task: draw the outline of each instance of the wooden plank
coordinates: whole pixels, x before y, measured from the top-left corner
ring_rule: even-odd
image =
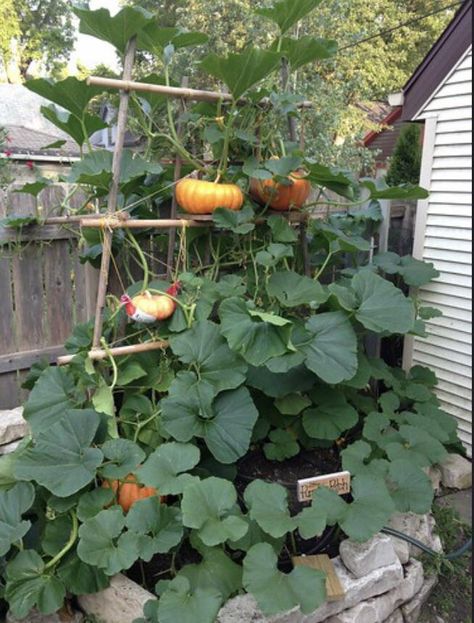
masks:
[[[345,597],[345,591],[330,558],[326,555],[319,555],[315,556],[306,556],[294,557],[292,561],[295,567],[300,566],[308,567],[317,570],[322,571],[327,575],[326,585],[328,601],[332,602],[340,600]]]
[[[13,371],[29,369],[32,365],[46,358],[51,363],[64,354],[65,350],[64,346],[61,343],[60,345],[50,346],[29,351],[14,352],[0,356],[0,374],[12,372]]]
[[[13,276],[15,303],[15,318],[17,325],[17,347],[22,350],[36,348],[47,345],[44,328],[43,290],[42,251],[40,245],[29,245],[22,249],[22,254],[13,258]]]
[[[0,228],[0,244],[6,242],[23,242],[40,241],[61,240],[74,239],[79,235],[69,230],[57,225],[48,225],[38,226],[34,225],[25,227],[20,230],[9,228]],[[73,227],[73,224],[68,227]]]
[[[41,215],[41,218],[51,217],[60,215],[63,210],[63,206],[62,205],[66,195],[66,190],[64,186],[59,184],[55,184],[46,188],[39,194],[38,201],[38,210]]]
[[[54,344],[64,343],[70,335],[73,327],[73,292],[72,269],[69,245],[68,241],[56,241],[43,248],[43,261],[45,277],[46,312],[46,320],[49,336],[49,341]]]
[[[15,336],[13,318],[14,320],[13,309],[12,282],[10,270],[10,260],[4,258],[0,258],[0,290],[1,294],[0,299],[0,353],[6,353],[15,349]]]
[[[16,371],[9,373],[0,375],[0,409],[10,409],[19,406],[21,403],[20,393],[18,380]]]

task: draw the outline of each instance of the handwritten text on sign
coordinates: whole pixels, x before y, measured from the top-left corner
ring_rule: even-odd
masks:
[[[299,480],[297,485],[299,502],[311,502],[313,493],[319,488],[324,487],[329,488],[341,496],[350,493],[351,489],[351,475],[348,471],[317,477],[301,480]]]

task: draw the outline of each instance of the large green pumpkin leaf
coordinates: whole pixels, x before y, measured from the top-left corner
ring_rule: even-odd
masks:
[[[346,431],[352,429],[357,423],[359,419],[358,412],[348,403],[343,394],[339,394],[335,392],[328,392],[326,397],[320,400],[316,408],[306,410],[303,417],[303,425],[306,432],[312,438],[317,439],[336,440]]]
[[[99,130],[107,128],[107,125],[100,117],[86,113],[83,114],[83,123],[74,115],[58,109],[53,105],[41,106],[41,112],[43,116],[61,130],[73,138],[80,147],[83,145],[90,136]]]
[[[229,89],[235,99],[242,97],[248,90],[273,73],[280,66],[280,54],[252,47],[248,47],[240,54],[230,54],[226,57],[222,57],[215,54],[210,54],[200,63],[200,67],[206,72],[224,83]]]
[[[387,474],[389,467],[389,462],[383,459],[375,459],[369,462],[371,456],[373,451],[372,446],[364,441],[361,440],[354,443],[341,453],[343,469],[350,472],[353,476],[358,475],[374,475],[383,477]]]
[[[183,536],[183,526],[181,518],[181,511],[177,508],[161,504],[159,498],[155,497],[138,501],[131,507],[126,519],[126,525],[130,532],[139,536],[139,557],[146,562],[150,562],[154,555],[167,553],[174,547],[180,543]]]
[[[278,25],[282,35],[287,32],[302,19],[308,15],[321,4],[322,0],[281,0],[274,3],[274,5],[270,8],[257,9],[255,12],[271,20]]]
[[[70,112],[81,121],[90,102],[95,97],[103,92],[102,87],[92,87],[87,85],[86,81],[82,81],[74,77],[69,77],[61,81],[55,81],[44,78],[29,80],[25,83],[26,88],[65,109]]]
[[[242,355],[246,361],[255,366],[264,365],[268,360],[282,355],[290,350],[290,341],[292,326],[291,321],[285,320],[278,316],[267,314],[259,316],[256,312],[251,313],[243,299],[232,298],[223,302],[218,310],[221,321],[221,331],[232,350]]]
[[[151,454],[143,466],[137,473],[138,480],[147,486],[157,488],[162,495],[178,495],[182,493],[186,485],[193,481],[196,478],[188,474],[184,473],[192,470],[200,462],[200,451],[194,444],[168,443],[161,446]]]
[[[114,507],[103,511],[79,527],[79,542],[77,550],[77,554],[83,562],[103,570],[106,575],[111,576],[130,568],[139,557],[139,535],[128,532],[123,532],[126,522],[124,515],[121,508]]]
[[[314,310],[329,299],[329,293],[319,282],[291,271],[273,273],[268,283],[267,289],[269,296],[277,299],[282,306],[291,308],[303,305],[310,305]]]
[[[9,604],[11,613],[17,618],[22,620],[26,618],[35,605],[42,614],[50,615],[60,609],[66,595],[66,589],[62,581],[57,578],[50,572],[45,572],[45,564],[36,551],[28,550],[21,552],[12,560],[8,564],[6,574],[6,585],[5,596]]]
[[[248,366],[242,359],[231,350],[220,333],[219,326],[211,321],[203,321],[197,323],[189,330],[171,340],[171,349],[181,362],[187,364],[193,364],[199,371],[199,378],[215,387],[216,392],[237,388],[244,383]]]
[[[131,38],[141,33],[145,26],[154,22],[155,20],[151,14],[139,7],[132,7],[126,6],[120,12],[112,17],[107,9],[89,10],[77,8],[73,9],[75,14],[79,17],[80,21],[79,29],[81,33],[92,36],[112,44],[122,55],[125,51],[127,43]]]
[[[422,469],[404,460],[397,460],[390,464],[389,474],[388,475],[391,495],[396,505],[397,512],[406,513],[425,514],[430,512],[433,502],[434,496],[434,492],[432,484],[429,478]]]
[[[388,332],[394,334],[405,334],[412,330],[415,320],[416,314],[413,302],[391,283],[371,271],[361,271],[352,279],[352,287],[358,298],[358,309],[355,317],[368,329],[377,333]]]
[[[66,410],[74,408],[74,391],[75,387],[73,379],[64,368],[56,367],[49,367],[44,371],[35,385],[30,395],[24,410],[24,417],[28,422],[33,435],[36,436],[43,432],[49,431],[51,427],[62,418]]]
[[[342,529],[353,541],[364,542],[370,539],[386,525],[395,510],[395,506],[383,479],[372,476],[362,475],[355,478],[353,482],[353,502],[347,505],[345,515],[339,522]]]
[[[292,71],[295,71],[307,64],[320,60],[331,58],[337,53],[338,45],[335,40],[321,39],[309,36],[305,36],[298,39],[284,38],[282,44],[282,53],[289,62],[291,66]]]
[[[402,184],[397,186],[389,187],[384,179],[381,178],[375,181],[371,180],[364,180],[361,185],[370,191],[370,197],[372,200],[391,199],[419,200],[428,198],[429,194],[427,190],[410,183]]]
[[[274,538],[278,538],[294,530],[296,525],[294,520],[291,516],[288,506],[288,494],[285,488],[278,484],[268,483],[260,480],[256,480],[247,487],[244,494],[244,499],[246,504],[249,509],[249,516],[253,520],[268,534]]]
[[[427,464],[441,464],[447,455],[447,451],[441,443],[427,431],[411,426],[400,426],[400,432],[406,443],[406,447],[409,447],[413,451],[425,457],[430,462]]]
[[[19,483],[7,491],[0,491],[0,556],[6,556],[13,544],[20,541],[26,534],[31,526],[31,522],[27,521],[22,521],[22,515],[32,507],[35,497],[35,492],[33,486],[29,483]]]
[[[232,561],[224,551],[218,548],[209,548],[199,547],[199,553],[203,556],[203,560],[198,564],[187,565],[181,569],[178,575],[186,577],[190,583],[192,591],[200,589],[214,589],[220,593],[223,602],[227,600],[230,596],[239,591],[242,585],[242,570],[241,566]]]
[[[126,439],[113,439],[105,443],[102,447],[102,451],[106,459],[108,459],[107,464],[102,467],[101,472],[102,476],[107,479],[120,479],[135,471],[145,458],[145,452],[135,443]]]
[[[357,337],[347,315],[342,312],[331,312],[314,316],[306,323],[306,329],[314,337],[309,344],[300,347],[306,355],[305,365],[327,383],[336,384],[353,378],[357,372],[358,362],[357,351],[358,353]]]
[[[35,481],[59,497],[67,497],[77,492],[91,482],[95,477],[97,469],[103,461],[103,455],[100,449],[90,447],[100,424],[100,418],[96,412],[90,410],[78,411],[73,410],[66,413],[62,419],[52,426],[49,431],[43,433],[38,436],[35,446],[26,450],[16,461],[14,469],[16,477],[20,480],[28,480]]]
[[[262,543],[255,546],[248,552],[243,564],[243,582],[245,590],[254,596],[264,614],[268,616],[289,611],[298,606],[304,614],[309,614],[323,604],[326,599],[326,576],[323,572],[314,570],[307,567],[297,567],[288,575],[278,571],[278,558],[273,549],[269,544]]]
[[[94,566],[88,565],[79,559],[74,551],[66,557],[61,563],[57,570],[57,575],[65,584],[67,591],[75,595],[80,595],[95,594],[103,590],[109,586],[110,578],[104,572]]]
[[[213,477],[202,481],[193,483],[187,486],[184,492],[182,503],[183,523],[186,527],[198,530],[198,535],[205,545],[212,547],[230,540],[237,540],[243,537],[248,529],[247,523],[240,517],[235,514],[235,509],[237,502],[237,493],[233,484],[226,480]]]
[[[158,20],[153,22],[145,26],[138,36],[138,48],[149,51],[158,56],[162,56],[163,52],[167,46],[171,45],[176,49],[205,44],[210,39],[205,33],[186,31],[180,28],[166,27],[160,27]]]
[[[274,398],[283,398],[295,392],[305,392],[311,389],[316,381],[316,377],[305,367],[300,365],[282,373],[278,373],[271,371],[265,367],[250,367],[248,372],[247,379],[248,385],[261,391],[268,396]]]
[[[179,442],[188,442],[194,437],[199,437],[204,439],[210,451],[218,461],[227,464],[233,463],[243,456],[249,447],[253,429],[258,418],[258,412],[247,389],[242,387],[237,390],[225,392],[219,395],[211,405],[206,405],[206,410],[202,411],[202,402],[188,392],[172,395],[162,401],[163,412],[162,421],[164,430]]]
[[[263,448],[266,458],[271,461],[278,461],[282,462],[298,455],[300,451],[300,446],[291,432],[281,429],[277,429],[269,433],[269,442],[265,444]]]
[[[199,588],[192,590],[190,581],[185,577],[180,575],[170,582],[166,590],[162,595],[157,606],[157,610],[160,623],[197,623],[214,623],[223,601],[220,592],[216,589],[212,587]]]
[[[85,493],[81,496],[77,505],[77,515],[80,521],[84,522],[94,517],[104,509],[111,505],[115,498],[115,493],[112,488],[101,487]]]

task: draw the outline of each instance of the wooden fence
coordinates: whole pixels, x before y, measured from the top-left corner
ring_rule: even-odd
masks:
[[[70,335],[75,324],[90,319],[94,315],[97,286],[97,271],[79,262],[78,231],[58,226],[30,227],[18,231],[0,227],[0,410],[18,406],[25,397],[25,391],[20,388],[30,366],[43,358],[53,362],[57,356],[64,353],[64,343]],[[13,215],[34,215],[38,204],[49,217],[58,215],[66,190],[61,184],[44,190],[37,199],[27,194],[0,191],[0,219]]]

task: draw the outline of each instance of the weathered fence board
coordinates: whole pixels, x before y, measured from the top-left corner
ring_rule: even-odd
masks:
[[[78,245],[78,229],[53,225],[26,227],[18,231],[0,227],[0,409],[14,407],[21,403],[27,393],[20,388],[32,364],[44,359],[52,363],[65,352],[64,343],[70,335],[75,324],[90,319],[94,313],[97,288],[97,271],[91,267],[80,263]],[[13,215],[29,216],[35,215],[38,208],[42,217],[56,216],[63,212],[63,204],[66,193],[65,187],[58,185],[44,190],[37,200],[32,196],[14,192],[0,193],[0,218]],[[73,200],[77,207],[81,200],[76,196]]]

